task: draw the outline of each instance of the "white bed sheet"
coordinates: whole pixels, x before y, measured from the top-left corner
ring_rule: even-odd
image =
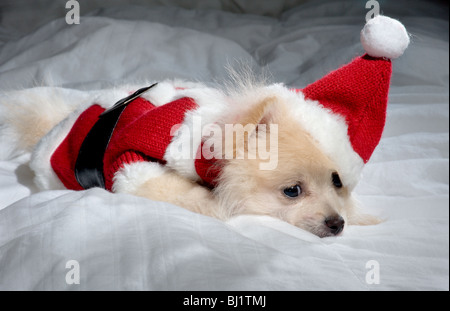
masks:
[[[385,222],[376,226],[347,228],[342,236],[322,239],[278,220],[266,217],[242,216],[225,223],[169,204],[121,194],[112,194],[102,190],[37,192],[32,183],[32,174],[26,164],[29,155],[7,156],[8,143],[0,143],[0,289],[17,290],[378,290],[449,290],[449,82],[448,15],[440,6],[423,1],[382,2],[382,12],[401,20],[412,35],[412,42],[405,55],[395,61],[386,126],[382,140],[364,171],[363,179],[355,191],[365,210],[386,218]],[[56,85],[80,89],[95,89],[120,83],[173,78],[207,81],[223,79],[226,75],[224,65],[237,59],[253,63],[257,68],[266,65],[275,80],[296,87],[303,87],[362,53],[358,38],[366,11],[360,1],[308,1],[276,18],[211,10],[192,10],[170,7],[123,6],[98,10],[82,17],[80,25],[67,25],[62,17],[36,30],[9,31],[9,23],[0,24],[0,91],[38,85]],[[75,259],[80,263],[80,285],[66,284],[66,262]],[[368,284],[366,263],[373,259],[379,263],[380,284]],[[20,12],[8,7],[7,15],[20,16]]]

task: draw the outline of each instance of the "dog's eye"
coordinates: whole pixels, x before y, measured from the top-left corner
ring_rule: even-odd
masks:
[[[333,172],[332,175],[332,179],[333,185],[337,188],[342,188],[342,186],[343,186],[340,178],[338,174],[339,173]]]
[[[298,197],[302,192],[302,190],[300,186],[298,185],[293,186],[288,188],[285,188],[283,191],[286,196],[292,198]]]

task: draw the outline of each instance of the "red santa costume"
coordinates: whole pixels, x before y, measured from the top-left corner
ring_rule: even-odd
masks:
[[[300,90],[289,89],[279,83],[250,90],[246,93],[231,99],[222,92],[202,85],[168,81],[162,82],[129,103],[118,120],[103,156],[103,172],[106,190],[113,189],[114,178],[123,168],[132,166],[136,163],[155,161],[166,165],[183,176],[213,186],[220,171],[217,167],[210,167],[215,162],[194,158],[201,145],[201,135],[173,135],[174,126],[183,126],[193,132],[193,119],[198,117],[203,125],[216,123],[227,110],[231,101],[261,100],[273,95],[289,104],[292,115],[317,142],[322,151],[335,161],[338,166],[342,181],[348,188],[354,188],[364,165],[370,158],[381,137],[384,127],[391,72],[391,60],[401,55],[409,43],[409,37],[403,25],[397,21],[383,16],[378,16],[368,22],[361,33],[361,40],[367,53]],[[101,114],[118,100],[137,90],[126,87],[120,89],[102,91],[95,96],[91,103],[87,103],[54,128],[37,146],[31,164],[36,173],[36,181],[43,189],[62,187],[78,190],[84,189],[77,180],[74,171],[81,145]],[[191,157],[179,159],[173,156],[170,148],[186,137],[190,138]]]

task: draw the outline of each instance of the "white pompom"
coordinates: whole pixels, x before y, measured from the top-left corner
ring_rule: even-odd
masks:
[[[372,57],[383,57],[391,59],[395,59],[402,55],[404,51],[408,46],[410,41],[409,36],[403,24],[396,20],[385,16],[379,15],[368,21],[362,30],[360,38],[365,51]]]

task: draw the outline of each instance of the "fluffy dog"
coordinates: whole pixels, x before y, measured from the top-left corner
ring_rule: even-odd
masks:
[[[395,30],[408,38],[402,25],[394,20],[380,16],[377,23],[369,22],[361,34],[367,53],[301,90],[291,89],[281,84],[256,83],[247,72],[234,73],[231,86],[223,88],[175,80],[161,81],[134,94],[141,86],[126,85],[106,90],[85,92],[53,87],[45,87],[9,92],[2,95],[0,105],[3,117],[3,135],[7,135],[17,147],[32,153],[30,165],[35,174],[35,181],[40,189],[65,188],[79,190],[99,186],[114,192],[126,193],[169,202],[199,213],[223,219],[242,214],[267,215],[278,218],[322,237],[340,235],[346,225],[366,225],[379,223],[378,218],[359,213],[352,193],[364,165],[369,159],[380,139],[384,126],[391,68],[390,58],[397,58],[398,51],[391,46],[380,55],[379,43],[375,37],[380,23]],[[402,46],[400,55],[407,46]]]

